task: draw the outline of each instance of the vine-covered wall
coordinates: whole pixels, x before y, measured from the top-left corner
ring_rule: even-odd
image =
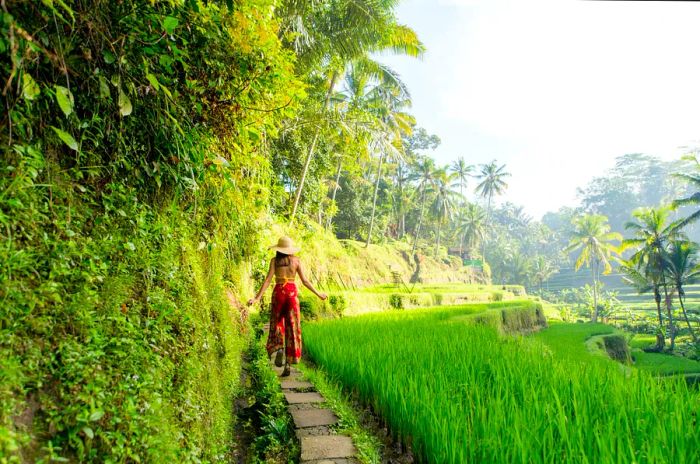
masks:
[[[210,462],[224,460],[231,447],[231,400],[235,392],[244,324],[238,307],[226,298],[225,289],[249,291],[247,258],[259,254],[261,224],[266,224],[271,172],[267,145],[282,118],[293,116],[304,90],[293,74],[294,56],[280,46],[271,0],[219,1],[159,0],[3,0],[0,41],[1,101],[4,108],[0,130],[0,462]]]

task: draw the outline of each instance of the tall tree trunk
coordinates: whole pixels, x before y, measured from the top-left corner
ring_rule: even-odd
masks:
[[[675,345],[675,325],[673,321],[673,318],[670,298],[669,298],[667,285],[665,277],[662,272],[662,284],[664,291],[664,300],[667,312],[669,318],[670,346],[670,351],[674,351]]]
[[[597,286],[598,288],[597,281],[597,269],[599,265],[598,260],[595,260],[595,264],[591,268],[593,280],[593,295],[594,305],[592,319],[592,323],[596,323],[598,319],[598,309]]]
[[[491,206],[492,194],[488,194],[487,209],[487,218],[486,222],[490,227],[491,213]],[[485,250],[486,238],[485,236],[482,242],[482,264],[486,262]]]
[[[342,156],[339,156],[337,172],[336,173],[335,182],[334,186],[331,200],[333,205],[335,202],[336,195],[339,187],[339,179],[341,174],[342,164]],[[327,221],[327,227],[325,228],[330,228],[332,220],[330,214]]]
[[[657,284],[655,284],[653,289],[654,293],[654,297],[657,309],[657,313],[659,321],[659,334],[657,334],[657,345],[656,347],[658,351],[664,350],[665,342],[665,338],[663,335],[663,321],[661,309],[661,301],[660,286]]]
[[[381,177],[382,164],[385,156],[383,152],[380,157],[374,192],[373,199],[373,203],[371,217],[370,225],[366,243],[366,247],[368,247],[370,243],[373,229],[375,214],[376,207],[376,203],[378,192],[379,184]]]
[[[683,315],[689,330],[694,341],[697,345],[698,340],[697,336],[693,330],[690,323],[684,304],[683,300],[684,292],[682,289],[682,285],[677,284],[678,297],[680,305],[682,309]]]
[[[305,161],[300,181],[296,193],[290,220],[290,225],[292,225],[294,221],[305,182],[309,167],[313,156],[320,132],[320,127],[317,127]],[[338,72],[333,72],[322,110],[325,113],[329,105],[333,89],[338,76]]]
[[[403,173],[402,164],[399,159],[398,169],[397,182],[399,189],[399,209],[400,207],[399,216],[399,239],[403,238],[405,234],[405,213],[403,181]]]
[[[411,255],[413,256],[414,255],[421,227],[424,212],[425,194],[425,189],[422,193],[421,198],[421,205],[418,223],[416,229],[413,246],[412,245]]]
[[[441,224],[441,219],[438,219],[437,239],[436,243],[435,254],[435,258],[437,258],[440,244],[440,240]]]

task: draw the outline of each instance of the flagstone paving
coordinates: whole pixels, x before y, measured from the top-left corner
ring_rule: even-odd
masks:
[[[313,384],[304,379],[301,372],[292,367],[289,376],[281,377],[283,368],[276,367],[273,363],[272,367],[280,380],[280,386],[289,406],[289,410],[294,421],[296,435],[299,439],[301,444],[301,464],[355,464],[359,462],[355,459],[357,451],[349,436],[334,434],[332,427],[338,423],[338,417],[329,409],[325,407],[325,398],[315,390]]]

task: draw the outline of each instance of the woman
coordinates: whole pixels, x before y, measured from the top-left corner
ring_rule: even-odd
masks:
[[[285,349],[286,359],[285,366],[282,376],[288,376],[290,372],[290,364],[295,364],[299,362],[302,348],[298,290],[295,283],[295,276],[298,274],[303,284],[323,301],[327,298],[326,294],[318,292],[304,276],[300,260],[294,254],[300,250],[295,247],[290,237],[281,237],[276,245],[269,248],[276,251],[276,255],[270,262],[269,270],[265,280],[256,296],[248,301],[248,305],[257,304],[269,285],[274,275],[276,282],[272,297],[269,335],[266,347],[270,358],[276,350],[275,364],[281,368],[283,357],[283,348]]]

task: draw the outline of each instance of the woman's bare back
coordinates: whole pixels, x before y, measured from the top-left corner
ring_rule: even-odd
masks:
[[[285,259],[280,261],[287,261],[287,264],[283,265],[277,263],[274,257],[272,261],[274,266],[274,270],[275,276],[277,282],[283,282],[294,281],[296,275],[299,267],[299,259],[295,256],[289,256]]]

